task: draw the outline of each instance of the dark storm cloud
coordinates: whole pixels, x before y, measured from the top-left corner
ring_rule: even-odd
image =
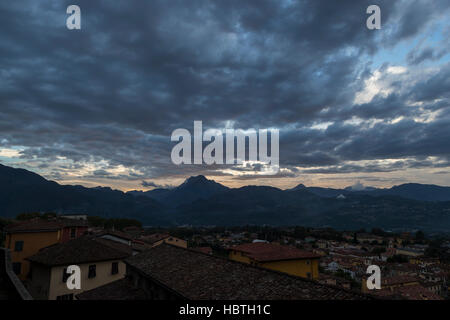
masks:
[[[124,178],[107,171],[122,165],[140,172],[130,172],[128,178],[154,178],[160,176],[201,173],[220,174],[215,167],[175,167],[170,162],[170,133],[176,128],[192,129],[193,120],[202,120],[205,127],[223,127],[226,121],[233,121],[236,128],[282,128],[280,150],[282,166],[291,169],[295,166],[339,166],[342,161],[432,155],[448,158],[448,116],[444,117],[449,100],[437,102],[433,99],[448,99],[448,66],[439,73],[418,83],[412,92],[415,100],[427,100],[429,107],[444,110],[437,121],[425,124],[406,121],[394,124],[382,123],[366,129],[341,123],[355,116],[364,119],[393,119],[401,115],[414,116],[415,111],[407,105],[408,93],[396,91],[386,97],[378,96],[367,104],[354,105],[354,94],[364,88],[364,81],[371,77],[368,59],[380,49],[418,34],[436,15],[448,9],[448,1],[435,1],[432,5],[423,1],[377,1],[382,10],[383,23],[387,31],[380,36],[365,27],[366,9],[372,1],[209,1],[198,0],[148,1],[77,1],[82,11],[82,31],[68,31],[65,27],[67,1],[30,1],[0,3],[0,81],[0,102],[1,106],[0,133],[3,147],[23,146],[22,159],[32,161],[37,158],[55,161],[62,158],[79,162],[107,161],[108,165],[91,173],[93,177]],[[425,51],[409,59],[413,64],[436,56]],[[325,130],[312,130],[308,126],[325,121],[335,122]],[[402,86],[393,82],[393,88]]]
[[[399,19],[399,23],[396,29],[396,35],[397,39],[393,38],[392,40],[398,40],[398,38],[407,38],[412,36],[416,34],[429,22],[430,18],[433,14],[437,8],[441,8],[441,2],[437,1],[437,4],[428,1],[426,2],[417,0],[415,1],[408,1],[408,5],[405,5],[405,2],[401,3],[403,13]]]
[[[447,52],[448,50],[446,49],[442,50],[437,50],[433,48],[429,47],[427,47],[419,51],[412,51],[408,54],[407,59],[409,64],[416,65],[421,63],[424,61],[429,60],[433,61],[438,60],[444,56]]]
[[[141,186],[145,188],[161,188],[168,189],[173,188],[173,186],[165,184],[158,184],[152,181],[142,181]]]
[[[430,78],[420,82],[415,85],[411,92],[414,96],[414,98],[420,101],[428,101],[438,99],[450,99],[450,62],[440,69],[440,71],[434,76]],[[448,108],[448,100],[445,101],[447,102],[446,106],[441,106]]]
[[[316,173],[325,174],[337,174],[359,172],[370,173],[391,172],[409,168],[414,168],[443,167],[448,167],[450,164],[450,162],[448,161],[441,162],[440,164],[436,164],[432,161],[428,160],[398,160],[390,163],[368,164],[364,165],[346,164],[338,166],[334,166],[324,167],[316,169],[306,169],[301,171],[302,174],[312,174]],[[370,181],[372,180],[365,177],[364,180]]]

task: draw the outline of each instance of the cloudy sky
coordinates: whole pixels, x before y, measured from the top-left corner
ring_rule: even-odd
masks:
[[[196,0],[58,0],[51,0],[0,1],[0,163],[28,169],[63,184],[104,185],[124,190],[145,189],[178,184],[190,175],[201,174],[230,186],[262,184],[286,188],[299,184],[338,187],[356,184],[386,187],[407,182],[432,183],[450,186],[450,4],[449,0],[365,1],[221,0],[216,1]],[[262,175],[256,166],[226,166],[172,165],[169,153],[175,144],[169,140],[175,128],[185,128],[193,132],[193,120],[202,120],[204,128],[276,128],[280,130],[280,172],[275,176]],[[71,4],[80,5],[82,15],[82,30],[67,30],[66,25],[66,8]],[[366,9],[372,3],[381,7],[382,30],[366,29]]]

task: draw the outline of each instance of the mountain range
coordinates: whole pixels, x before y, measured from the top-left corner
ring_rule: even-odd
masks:
[[[197,200],[203,199],[207,199],[216,194],[229,190],[229,188],[218,183],[212,180],[208,180],[205,176],[194,176],[187,179],[182,184],[175,188],[171,189],[165,189],[159,188],[144,192],[142,191],[130,191],[126,193],[138,196],[142,196],[150,198],[160,202],[169,207],[176,207],[180,205],[190,203]]]
[[[315,187],[307,187],[301,184],[291,189],[283,190],[268,186],[247,186],[239,188],[229,188],[202,176],[191,177],[179,186],[171,189],[156,189],[148,191],[134,191],[124,192],[106,187],[87,188],[82,186],[62,185],[44,178],[30,171],[0,165],[0,216],[13,217],[20,213],[31,212],[83,213],[105,217],[118,217],[139,219],[145,225],[161,226],[178,225],[243,225],[247,224],[262,225],[297,225],[346,229],[371,228],[378,227],[391,230],[420,230],[450,232],[450,187],[409,183],[384,189],[372,188],[357,189],[351,188],[338,189]]]

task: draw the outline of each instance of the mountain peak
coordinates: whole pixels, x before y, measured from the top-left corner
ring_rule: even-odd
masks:
[[[300,183],[301,184],[299,184],[293,188],[289,190],[293,191],[302,190],[306,189],[306,186],[305,185]]]
[[[197,175],[199,176],[192,176],[186,179],[179,187],[182,187],[195,184],[204,184],[210,182],[215,182],[212,180],[208,180],[206,177],[202,175]]]
[[[196,175],[198,176],[192,176],[190,177],[185,181],[190,182],[202,182],[209,181],[205,176],[201,175]]]

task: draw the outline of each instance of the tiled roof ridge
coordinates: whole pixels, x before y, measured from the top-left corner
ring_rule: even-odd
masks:
[[[92,236],[83,236],[63,243],[57,243],[49,246],[42,249],[37,253],[25,259],[26,260],[48,266],[54,266],[65,265],[68,263],[83,263],[105,261],[123,259],[130,255],[116,248],[107,245],[99,241],[96,241],[96,238]],[[112,254],[110,255],[117,254],[116,256],[110,258],[100,257],[95,257],[91,259],[84,261],[85,257],[84,257],[83,261],[77,261],[76,262],[77,258],[73,258],[73,262],[66,261],[62,261],[53,262],[48,260],[56,260],[54,259],[49,259],[48,255],[52,256],[61,254],[58,252],[49,253],[47,250],[56,250],[59,248],[69,250],[71,246],[79,243],[81,244],[85,241],[91,241],[97,245],[102,247],[103,253],[106,252]]]

